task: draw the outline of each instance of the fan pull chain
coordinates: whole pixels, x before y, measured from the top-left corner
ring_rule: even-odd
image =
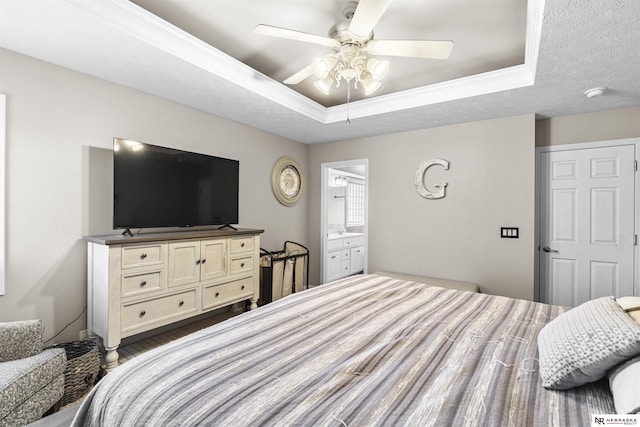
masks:
[[[348,84],[347,87],[347,113],[346,124],[350,124],[351,123],[349,115],[349,111],[350,95],[350,84]]]

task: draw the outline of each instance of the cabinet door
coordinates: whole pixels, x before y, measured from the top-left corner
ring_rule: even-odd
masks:
[[[187,242],[178,242],[169,244],[169,263],[168,286],[170,287],[193,283],[200,281],[200,241],[189,241]]]
[[[351,249],[350,254],[350,273],[353,274],[359,273],[364,271],[364,247],[356,247]]]
[[[341,262],[341,254],[340,250],[335,252],[329,252],[327,256],[327,261],[326,266],[327,270],[326,277],[326,281],[329,282],[337,279],[342,277]]]
[[[209,280],[221,277],[227,275],[227,267],[226,263],[227,255],[227,250],[226,239],[221,239],[219,240],[211,240],[202,242],[201,250],[202,254],[201,267],[201,281]]]
[[[350,275],[351,274],[350,265],[350,260],[346,259],[348,260],[342,260],[341,263],[341,277],[346,277]]]

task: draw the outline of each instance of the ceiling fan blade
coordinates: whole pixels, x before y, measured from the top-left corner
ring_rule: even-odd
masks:
[[[329,47],[339,47],[340,43],[336,40],[332,38],[321,36],[273,26],[260,24],[253,29],[255,34],[288,39],[300,41],[317,44]]]
[[[313,72],[312,65],[309,65],[293,75],[286,79],[283,83],[293,85],[293,84],[297,84],[314,74]]]
[[[453,42],[448,40],[444,41],[418,40],[373,40],[366,44],[365,50],[369,53],[374,55],[414,57],[436,59],[447,59],[451,53],[453,46]]]
[[[390,5],[393,0],[360,0],[351,21],[348,30],[350,36],[357,40],[363,40],[367,38],[377,23]]]

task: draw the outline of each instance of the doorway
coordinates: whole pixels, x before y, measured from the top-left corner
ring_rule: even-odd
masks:
[[[321,248],[320,283],[322,284],[355,274],[367,272],[368,218],[368,159],[362,159],[337,162],[325,163],[321,164]]]
[[[556,305],[576,306],[588,300],[609,295],[619,296],[638,295],[638,256],[637,249],[638,224],[635,213],[638,208],[638,188],[637,160],[640,138],[633,139],[537,148],[538,202],[537,270],[538,296],[540,301]]]

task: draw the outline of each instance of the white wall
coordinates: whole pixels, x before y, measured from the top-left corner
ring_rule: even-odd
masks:
[[[271,190],[271,169],[279,157],[289,155],[298,161],[305,173],[308,167],[308,146],[113,84],[11,52],[0,49],[1,70],[0,93],[7,94],[6,177],[6,294],[0,297],[0,321],[41,318],[46,325],[45,338],[50,337],[81,313],[86,304],[86,246],[82,236],[111,232],[112,199],[112,140],[115,136],[240,160],[239,226],[264,229],[261,246],[269,250],[281,249],[285,239],[307,244],[308,220],[308,195],[295,207],[285,207],[278,203]],[[86,316],[82,315],[56,342],[78,339],[79,331],[86,328]]]
[[[311,145],[310,150],[310,252],[318,253],[320,246],[320,163],[356,159],[369,158],[369,272],[380,270],[394,271],[476,282],[484,292],[526,299],[534,299],[534,115],[527,115],[332,143]],[[450,160],[450,171],[439,167],[430,168],[427,174],[427,184],[443,181],[449,182],[446,198],[438,200],[427,200],[418,195],[414,186],[415,173],[421,162],[434,158]],[[500,226],[520,227],[520,239],[500,239]],[[319,263],[312,263],[311,283],[319,281]]]

